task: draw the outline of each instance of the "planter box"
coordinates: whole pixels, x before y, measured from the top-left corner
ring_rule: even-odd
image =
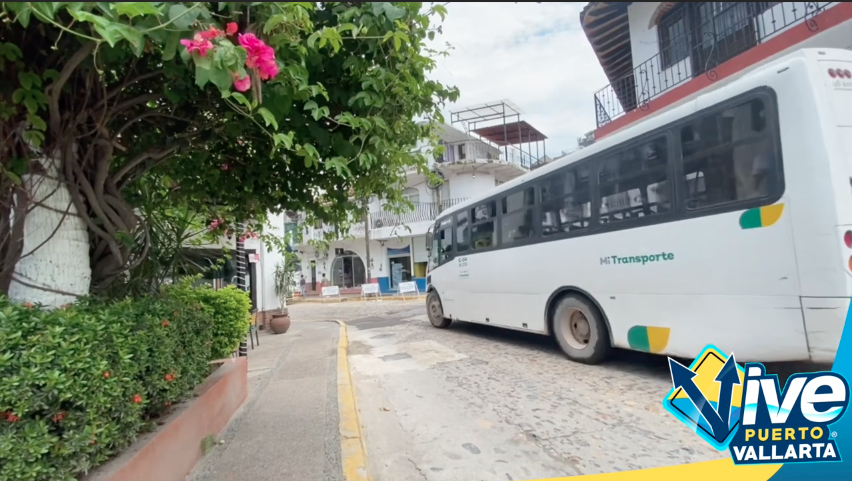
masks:
[[[216,437],[227,425],[234,414],[247,398],[247,357],[238,357],[213,362],[220,365],[195,391],[196,396],[177,406],[175,410],[162,420],[163,424],[153,432],[142,435],[123,453],[91,472],[83,481],[183,481],[202,457],[202,441],[208,436]]]

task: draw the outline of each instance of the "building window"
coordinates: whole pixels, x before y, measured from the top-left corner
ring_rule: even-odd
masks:
[[[767,121],[766,105],[762,99],[754,99],[737,106],[697,118],[680,129],[685,189],[686,209],[700,209],[738,201],[743,201],[768,196],[775,190],[778,158]]]
[[[458,160],[464,160],[466,157],[466,150],[465,145],[467,144],[462,143],[457,145],[458,156]]]
[[[569,232],[588,228],[591,221],[591,195],[589,170],[588,166],[571,167],[567,172],[562,172],[551,176],[543,181],[541,185],[542,221],[542,237],[564,232]]]
[[[617,222],[670,212],[671,206],[670,197],[667,192],[668,166],[667,137],[659,137],[642,144],[615,152],[602,159],[599,169],[600,219],[602,224]]]
[[[407,188],[403,190],[402,197],[406,200],[416,205],[419,204],[419,190],[415,188]]]
[[[658,26],[658,36],[659,48],[661,55],[661,68],[666,69],[683,60],[688,57],[691,43],[688,36],[688,22],[686,13],[686,9],[683,5],[679,5],[669,12],[664,15]]]
[[[515,192],[501,199],[502,209],[501,228],[503,245],[531,237],[534,233],[533,224],[534,187],[529,187],[519,191]]]
[[[471,245],[472,249],[482,249],[491,247],[497,245],[495,220],[496,216],[496,201],[491,201],[470,209],[471,221]]]

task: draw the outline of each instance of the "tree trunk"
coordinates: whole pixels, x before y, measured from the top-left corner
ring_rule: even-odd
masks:
[[[367,206],[366,211],[364,215],[365,237],[366,245],[366,276],[368,284],[372,283],[371,270],[370,243],[370,223],[369,206]]]
[[[22,256],[16,265],[14,276],[9,289],[9,298],[17,301],[37,303],[56,308],[75,301],[77,297],[88,294],[91,282],[90,249],[88,232],[85,223],[79,216],[66,186],[55,179],[60,178],[59,159],[42,160],[45,171],[44,175],[38,174],[26,175],[23,180],[31,194],[32,206],[24,221],[24,242]]]

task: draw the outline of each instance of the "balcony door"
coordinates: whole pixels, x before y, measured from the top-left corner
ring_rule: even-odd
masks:
[[[759,5],[766,2],[698,2],[700,3],[683,4],[688,10],[689,23],[694,26],[692,42],[693,47],[691,56],[693,76],[697,76],[754,47],[758,42],[755,19]]]

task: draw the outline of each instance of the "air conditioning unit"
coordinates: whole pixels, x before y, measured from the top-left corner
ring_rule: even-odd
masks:
[[[384,227],[384,224],[382,220],[381,219],[377,219],[375,223],[376,227],[376,228],[380,228]]]

